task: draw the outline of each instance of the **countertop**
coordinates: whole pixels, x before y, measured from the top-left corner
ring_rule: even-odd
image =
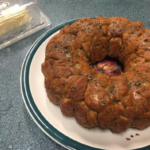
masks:
[[[95,17],[99,15],[103,15],[106,17],[116,16],[120,16],[128,18],[133,21],[142,21],[145,27],[150,28],[150,0],[125,0],[127,1],[119,0],[38,0],[40,9],[48,16],[51,21],[51,26],[44,29],[25,38],[20,41],[13,44],[1,50],[0,51],[0,150],[62,150],[66,149],[59,145],[44,134],[37,126],[29,115],[27,111],[23,102],[20,90],[20,74],[22,63],[24,59],[26,54],[31,46],[38,37],[43,33],[49,29],[63,22],[78,18],[87,17]],[[150,150],[150,146],[139,149],[140,150]]]

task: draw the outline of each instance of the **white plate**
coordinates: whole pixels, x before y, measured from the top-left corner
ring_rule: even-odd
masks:
[[[74,22],[75,20],[66,22],[51,29],[41,36],[32,46],[26,56],[23,63],[22,67],[20,80],[22,96],[27,109],[29,113],[33,119],[36,123],[42,130],[45,133],[55,141],[61,145],[68,149],[96,150],[100,149],[121,150],[134,149],[144,147],[142,150],[146,150],[150,149],[150,146],[145,147],[150,144],[150,127],[142,131],[134,129],[128,129],[126,132],[117,134],[118,133],[113,133],[109,130],[102,130],[98,128],[88,129],[83,127],[77,123],[74,117],[67,117],[62,114],[59,107],[50,102],[47,97],[44,86],[44,77],[41,71],[41,65],[44,61],[45,53],[45,48],[48,42],[54,35],[58,33],[60,29],[66,25]],[[139,136],[135,136],[138,132]],[[130,138],[129,141],[125,138]],[[131,138],[131,136],[132,135],[135,137]]]

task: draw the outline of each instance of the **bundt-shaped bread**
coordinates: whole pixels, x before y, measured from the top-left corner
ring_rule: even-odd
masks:
[[[68,25],[61,29],[59,33],[50,40],[46,48],[46,52],[45,61],[42,65],[42,71],[45,77],[45,86],[48,97],[50,101],[60,106],[62,113],[68,116],[74,116],[79,123],[88,128],[99,126],[105,129],[110,129],[114,132],[120,132],[124,131],[128,128],[134,128],[143,129],[150,126],[150,30],[145,28],[141,21],[134,22],[122,17],[112,17],[107,19],[102,16],[98,16],[96,19],[86,18],[81,19],[75,22],[71,25]],[[118,76],[110,76],[103,74],[99,74],[91,67],[95,63],[103,60],[107,56],[116,58],[122,62],[124,66],[124,73]]]

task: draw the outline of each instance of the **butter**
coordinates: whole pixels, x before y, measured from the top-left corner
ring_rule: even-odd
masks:
[[[16,30],[16,33],[18,29],[19,30],[21,26],[25,24],[30,22],[31,20],[31,16],[30,18],[27,8],[26,10],[26,6],[20,6],[16,4],[16,5],[13,6],[2,11],[1,10],[0,19],[0,36],[4,34],[5,34],[11,30]]]

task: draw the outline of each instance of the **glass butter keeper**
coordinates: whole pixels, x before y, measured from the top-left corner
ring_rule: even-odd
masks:
[[[0,0],[0,49],[1,49],[23,38],[51,24],[49,19],[48,18],[45,14],[41,12],[38,6],[37,0]]]

